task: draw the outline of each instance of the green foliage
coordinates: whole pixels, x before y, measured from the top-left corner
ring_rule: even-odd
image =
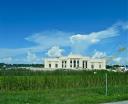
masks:
[[[1,69],[0,72],[0,104],[22,104],[20,103],[29,104],[37,104],[35,103],[44,104],[96,104],[111,101],[126,100],[128,97],[128,72],[123,73],[119,72],[114,72],[102,71],[104,70],[99,71],[93,70],[95,71],[78,70],[80,71],[74,70],[65,70],[45,71],[35,71],[24,69],[11,69],[5,70],[7,69]],[[109,74],[108,75],[108,96],[105,96],[105,73]]]
[[[8,70],[2,69],[4,70],[0,70],[0,90],[34,90],[39,89],[37,90],[48,89],[54,89],[69,88],[67,89],[74,88],[105,88],[105,73],[108,73],[108,81],[109,87],[127,87],[128,85],[128,73],[122,73],[116,72],[118,73],[112,72],[102,71],[94,71],[78,70],[80,71],[72,70],[64,70],[46,71],[35,71],[23,69],[12,69]]]
[[[71,88],[73,89],[52,89],[38,90],[20,91],[12,91],[0,92],[0,104],[99,104],[107,102],[117,101],[122,100],[127,100],[128,98],[128,93],[122,95],[121,91],[119,94],[116,93],[112,95],[106,96],[102,95],[102,93],[100,93],[104,91],[104,89],[98,88],[89,88],[85,89],[79,88],[75,89]]]
[[[10,64],[0,63],[0,68],[4,68],[4,67],[8,68],[12,68],[23,67],[44,67],[44,64]]]

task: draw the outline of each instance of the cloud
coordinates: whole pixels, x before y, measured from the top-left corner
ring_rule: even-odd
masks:
[[[95,51],[94,56],[93,54],[92,58],[105,58],[107,56],[105,52]]]
[[[99,42],[105,39],[118,36],[119,34],[118,26],[114,25],[113,26],[104,30],[103,30],[96,32],[92,32],[88,34],[77,34],[70,37],[70,40],[72,44],[75,51],[77,51],[77,53],[80,53],[85,51],[85,49],[86,49],[90,46]]]
[[[33,46],[25,48],[16,48],[12,49],[6,48],[0,48],[0,59],[3,59],[9,57],[15,57],[23,55],[27,55],[25,56],[28,57],[25,61],[23,57],[22,60],[24,63],[30,61],[28,62],[32,62],[31,60],[36,60],[36,62],[39,62],[35,59],[38,58],[39,58],[38,53],[42,53],[43,54],[47,52],[47,55],[51,57],[60,56],[62,55],[63,49],[65,49],[65,47],[68,47],[71,53],[76,53],[81,54],[85,53],[86,49],[89,49],[91,45],[92,46],[101,42],[107,39],[112,38],[119,36],[121,31],[123,31],[128,30],[128,22],[118,22],[110,27],[103,30],[102,30],[95,32],[88,33],[82,34],[70,32],[67,32],[56,30],[45,31],[37,33],[30,35],[29,36],[24,38],[27,41],[25,42],[30,42],[34,44]],[[104,55],[99,52],[95,53],[95,57],[99,55],[100,56]],[[29,53],[29,50],[33,51],[31,52],[33,53]],[[16,61],[14,58],[12,61]],[[32,59],[30,57],[31,55]],[[61,47],[62,49],[59,48]]]
[[[81,53],[81,54],[85,52],[87,48],[88,48],[92,45],[99,43],[104,40],[109,38],[113,38],[118,36],[121,35],[121,31],[125,31],[128,30],[128,22],[118,22],[116,23],[110,27],[106,29],[100,31],[88,33],[89,34],[77,34],[70,36],[71,46],[72,44],[72,49],[73,53]]]
[[[123,29],[126,30],[128,30],[128,21],[124,26],[123,24]]]
[[[55,30],[50,30],[52,31],[45,31],[38,33],[33,34],[25,38],[26,41],[33,43],[34,43],[36,44],[32,46],[27,48],[16,48],[12,49],[11,47],[11,49],[7,48],[0,48],[0,59],[3,58],[1,59],[8,57],[17,57],[23,55],[23,56],[27,54],[28,55],[30,55],[29,50],[30,50],[38,56],[38,53],[42,53],[42,54],[47,51],[54,46],[59,46],[64,47],[69,45],[70,43],[69,39],[69,35],[73,34],[71,33]],[[22,58],[21,60],[17,58],[16,58],[11,61],[16,62],[16,59],[19,64],[22,60],[23,63],[33,62],[32,61],[30,61],[34,59],[30,59],[29,56],[25,56],[29,58],[27,59]],[[34,54],[33,57],[35,57]]]
[[[6,58],[2,58],[1,57],[0,62],[5,63],[11,63],[12,61],[12,57],[4,57]]]
[[[47,49],[54,46],[66,46],[70,44],[69,36],[73,34],[72,33],[60,31],[58,30],[52,30],[50,31],[46,31],[34,34],[25,38],[25,40],[36,43],[37,44],[44,47],[44,48],[48,48]]]
[[[65,50],[59,48],[58,46],[53,46],[52,48],[48,50],[47,55],[50,57],[58,57],[62,56],[62,52]]]
[[[0,58],[9,57],[11,57],[9,56],[13,57],[25,54],[30,50],[31,50],[36,53],[38,52],[42,52],[46,50],[47,48],[40,45],[35,46],[26,48],[16,48],[12,49],[6,48],[0,48]]]
[[[40,59],[36,56],[36,54],[29,50],[27,54],[27,62],[29,63],[33,63],[33,64],[37,63]]]
[[[123,22],[121,21],[115,24],[124,30],[128,30],[128,21]]]
[[[77,41],[85,41],[91,44],[99,42],[104,39],[117,36],[119,35],[119,31],[115,28],[117,27],[113,27],[109,28],[105,30],[97,32],[93,32],[89,34],[84,35],[80,34],[77,34],[70,37],[71,42],[73,43]]]
[[[119,62],[123,59],[121,57],[117,57],[113,59],[114,62],[119,63],[121,63]]]

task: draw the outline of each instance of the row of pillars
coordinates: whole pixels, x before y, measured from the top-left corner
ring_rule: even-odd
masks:
[[[74,60],[70,60],[70,68],[77,68],[82,67],[83,68],[87,68],[87,61],[82,61],[82,64],[80,66],[80,60],[76,60],[78,59]],[[62,68],[66,68],[67,66],[67,61],[62,61]]]
[[[80,60],[70,60],[70,67],[73,68],[77,68],[82,67],[83,68],[87,68],[87,61],[82,61],[82,64],[80,66]]]

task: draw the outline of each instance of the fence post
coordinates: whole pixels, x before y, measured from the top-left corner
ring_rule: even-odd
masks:
[[[106,79],[105,84],[105,94],[107,97],[108,93],[108,80],[107,76],[108,77],[106,72],[105,77],[105,81]]]

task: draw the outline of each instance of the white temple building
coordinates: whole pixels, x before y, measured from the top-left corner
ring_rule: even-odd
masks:
[[[99,59],[98,57],[98,59],[87,57],[86,57],[79,55],[74,55],[72,54],[66,57],[62,56],[63,57],[53,58],[46,58],[44,61],[44,65],[46,66],[43,66],[47,69],[89,69],[87,70],[91,69],[89,70],[95,69],[99,70],[106,69],[106,60],[102,58],[103,59]]]

